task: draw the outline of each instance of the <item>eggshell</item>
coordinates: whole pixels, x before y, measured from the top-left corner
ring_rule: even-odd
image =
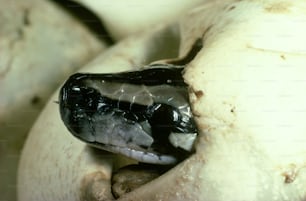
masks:
[[[84,65],[89,60],[102,51],[107,46],[103,42],[95,38],[91,32],[82,24],[61,9],[49,1],[41,0],[26,0],[22,1],[14,0],[0,0],[0,95],[0,187],[0,200],[16,200],[16,177],[17,165],[21,148],[26,135],[45,103],[53,92],[67,75]]]
[[[126,70],[160,59],[171,58],[169,54],[153,55],[160,50],[164,50],[171,41],[162,43],[156,39],[172,38],[178,35],[182,38],[176,57],[184,57],[198,38],[202,40],[203,48],[187,66],[184,77],[190,88],[190,100],[199,130],[199,136],[195,147],[196,153],[157,179],[123,196],[118,200],[183,201],[189,200],[218,201],[264,201],[269,200],[282,201],[287,200],[298,201],[305,200],[306,194],[305,150],[306,146],[306,127],[303,121],[305,117],[305,83],[303,75],[305,68],[306,3],[302,1],[278,1],[274,0],[258,1],[234,1],[206,4],[190,12],[181,22],[179,34],[162,35],[169,32],[156,32],[152,30],[149,34],[130,38],[124,41],[104,54],[89,67],[81,71],[100,72]],[[24,149],[19,171],[19,200],[79,200],[85,191],[94,192],[97,196],[96,188],[88,188],[88,176],[99,171],[103,175],[101,185],[100,195],[109,195],[106,199],[112,199],[109,192],[109,185],[102,185],[109,180],[112,168],[109,154],[101,154],[98,158],[83,144],[70,135],[61,122],[56,106],[50,101],[33,128]]]
[[[305,169],[306,147],[306,127],[303,121],[306,117],[305,109],[306,105],[305,80],[304,76],[306,59],[305,51],[306,11],[306,4],[302,1],[236,1],[206,6],[196,9],[189,14],[182,23],[181,32],[182,38],[181,53],[185,53],[198,37],[203,39],[203,48],[186,68],[185,79],[190,87],[190,97],[199,130],[199,136],[196,148],[196,154],[164,175],[148,184],[126,195],[120,201],[135,200],[167,200],[240,201],[291,200],[298,201],[305,200],[306,194],[306,173]]]
[[[210,0],[191,0],[187,1],[181,0],[169,0],[165,1],[161,0],[150,1],[134,0],[125,1],[115,0],[111,1],[105,0],[73,0],[85,6],[95,13],[99,17],[110,33],[116,40],[121,39],[129,35],[137,33],[156,25],[167,22],[168,23],[176,20],[181,17],[189,10],[197,6],[201,3],[212,1]]]

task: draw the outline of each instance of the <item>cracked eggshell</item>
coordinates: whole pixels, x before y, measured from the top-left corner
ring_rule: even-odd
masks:
[[[112,36],[116,39],[121,39],[126,36],[139,32],[157,25],[161,23],[170,22],[182,17],[188,10],[195,7],[204,2],[203,0],[191,0],[187,1],[183,0],[169,0],[165,1],[161,0],[149,1],[134,0],[124,1],[116,0],[112,1],[104,0],[73,0],[87,7],[98,15],[101,20],[105,25]],[[205,2],[209,2],[213,0],[205,0]]]
[[[298,201],[305,200],[306,194],[305,149],[306,127],[304,123],[306,98],[303,73],[306,60],[304,47],[306,30],[306,5],[304,1],[278,1],[274,0],[258,1],[249,0],[224,2],[204,5],[190,12],[181,23],[179,56],[186,55],[196,40],[201,37],[204,47],[187,66],[184,77],[190,88],[190,97],[193,111],[199,130],[199,134],[194,155],[160,177],[129,193],[120,198],[121,201],[136,200],[148,200],[183,201],[187,200],[220,201],[262,201],[271,200],[282,201],[287,200]],[[24,150],[19,171],[19,200],[79,200],[76,196],[79,192],[81,179],[94,164],[106,163],[90,171],[101,170],[110,174],[110,167],[102,155],[98,158],[94,158],[82,143],[71,137],[60,121],[57,108],[50,102],[34,126]],[[114,68],[121,64],[124,67],[141,65],[152,52],[149,44],[136,37],[129,41],[130,47],[137,47],[142,51],[135,52],[132,48],[124,49],[119,54],[113,49],[101,58]],[[168,43],[157,43],[151,38],[157,49],[163,49]],[[99,67],[94,67],[83,71],[106,72]],[[68,161],[63,153],[71,155],[73,159]],[[123,56],[121,60],[111,59],[117,55]],[[35,146],[41,146],[39,153],[35,150]],[[170,38],[160,33],[159,38]],[[101,188],[101,194],[109,189]],[[60,189],[59,184],[66,187]],[[53,165],[58,163],[58,169]],[[113,60],[116,65],[111,65]],[[167,54],[164,58],[170,58]]]
[[[85,64],[89,60],[94,57],[106,47],[103,42],[96,39],[90,31],[82,24],[49,1],[41,0],[12,0],[8,1],[4,0],[0,0],[0,83],[0,179],[0,193],[3,199],[12,200],[15,194],[15,184],[17,164],[21,147],[28,131],[34,122],[36,117],[51,94],[66,76]]]
[[[51,98],[30,132],[25,144],[21,157],[19,168],[18,185],[18,201],[52,201],[57,200],[70,201],[104,199],[112,199],[110,192],[110,181],[113,164],[113,162],[118,163],[112,154],[101,151],[96,152],[89,148],[82,142],[71,135],[62,122],[60,117],[58,105],[53,101],[58,99],[58,90]],[[147,34],[134,36],[125,40],[106,51],[86,66],[79,71],[82,72],[93,72],[97,73],[110,72],[115,72],[127,70],[132,70],[164,57],[174,57],[177,53],[178,35],[177,37],[178,30],[176,26],[165,29],[161,27],[156,30],[152,30]],[[165,48],[160,51],[160,44],[168,44]],[[174,53],[171,49],[175,49]]]
[[[305,169],[306,149],[306,126],[304,122],[306,105],[305,80],[304,76],[306,59],[305,48],[306,20],[306,5],[304,1],[237,1],[205,6],[192,11],[182,23],[182,46],[181,53],[186,52],[196,38],[200,36],[203,40],[203,48],[186,68],[185,79],[190,87],[192,107],[195,115],[199,130],[199,135],[195,155],[161,177],[123,197],[121,201],[134,200],[161,200],[246,201],[264,201],[268,200],[283,201],[287,200],[301,201],[306,199],[306,173]]]

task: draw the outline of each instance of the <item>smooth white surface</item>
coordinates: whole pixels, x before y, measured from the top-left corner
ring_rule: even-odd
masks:
[[[0,200],[5,200],[16,201],[16,172],[22,146],[27,134],[43,107],[63,79],[72,72],[81,67],[103,50],[107,46],[96,38],[82,24],[48,0],[0,0],[0,93],[0,184]]]
[[[166,0],[168,1],[160,0],[151,1],[141,0],[130,0],[126,1],[116,0],[111,1],[105,0],[74,0],[86,6],[97,14],[110,32],[113,37],[117,39],[121,39],[129,35],[137,33],[156,25],[163,23],[174,21],[180,18],[188,11],[192,8],[204,2],[203,0]],[[205,0],[205,2],[212,1],[210,0]]]

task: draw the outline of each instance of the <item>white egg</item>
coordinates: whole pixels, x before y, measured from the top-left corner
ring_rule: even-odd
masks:
[[[106,45],[98,39],[81,23],[73,17],[51,2],[43,0],[27,0],[23,1],[13,0],[8,1],[4,0],[0,0],[0,80],[0,179],[0,197],[4,200],[16,200],[16,174],[20,151],[27,134],[42,108],[54,91],[67,76],[78,69],[105,49]]]
[[[95,13],[99,17],[106,27],[112,36],[116,39],[121,39],[129,35],[137,33],[150,28],[151,27],[160,24],[168,23],[174,21],[183,16],[186,12],[192,8],[196,7],[204,1],[200,0],[166,0],[168,1],[161,0],[149,1],[133,0],[125,1],[115,0],[111,1],[105,0],[73,0],[85,6]],[[212,0],[206,0],[207,2]]]
[[[253,1],[249,0],[207,4],[192,11],[181,21],[180,29],[171,27],[162,31],[152,29],[148,34],[135,36],[127,39],[108,51],[88,66],[82,72],[103,72],[129,70],[155,60],[169,58],[174,55],[161,51],[173,44],[178,44],[176,35],[180,35],[179,57],[186,56],[195,42],[201,37],[204,47],[187,66],[184,78],[189,85],[192,109],[195,116],[199,131],[195,154],[160,177],[123,196],[119,200],[153,200],[177,201],[181,200],[226,201],[230,200],[237,201],[252,200],[256,201],[277,200],[302,201],[306,196],[306,174],[305,170],[306,146],[306,125],[303,121],[306,116],[306,99],[304,74],[306,59],[304,46],[306,31],[306,4],[302,1]],[[111,155],[106,153],[99,155],[93,153],[83,144],[70,135],[60,120],[57,106],[50,101],[33,128],[24,149],[19,170],[19,200],[80,200],[87,194],[100,196],[106,199],[111,199],[110,180],[112,168]],[[91,185],[96,180],[102,187],[98,190]],[[165,33],[175,33],[166,36]]]

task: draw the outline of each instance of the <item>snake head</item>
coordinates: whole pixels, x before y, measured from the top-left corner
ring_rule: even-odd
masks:
[[[192,117],[188,101],[187,88],[181,76],[182,67],[167,66],[159,67],[155,65],[151,68],[139,71],[118,73],[114,74],[82,74],[78,73],[73,75],[69,78],[61,89],[59,100],[61,117],[64,123],[68,129],[73,135],[92,146],[97,147],[115,153],[119,153],[144,163],[165,164],[174,164],[183,159],[193,151],[193,144],[197,135],[196,127]]]

